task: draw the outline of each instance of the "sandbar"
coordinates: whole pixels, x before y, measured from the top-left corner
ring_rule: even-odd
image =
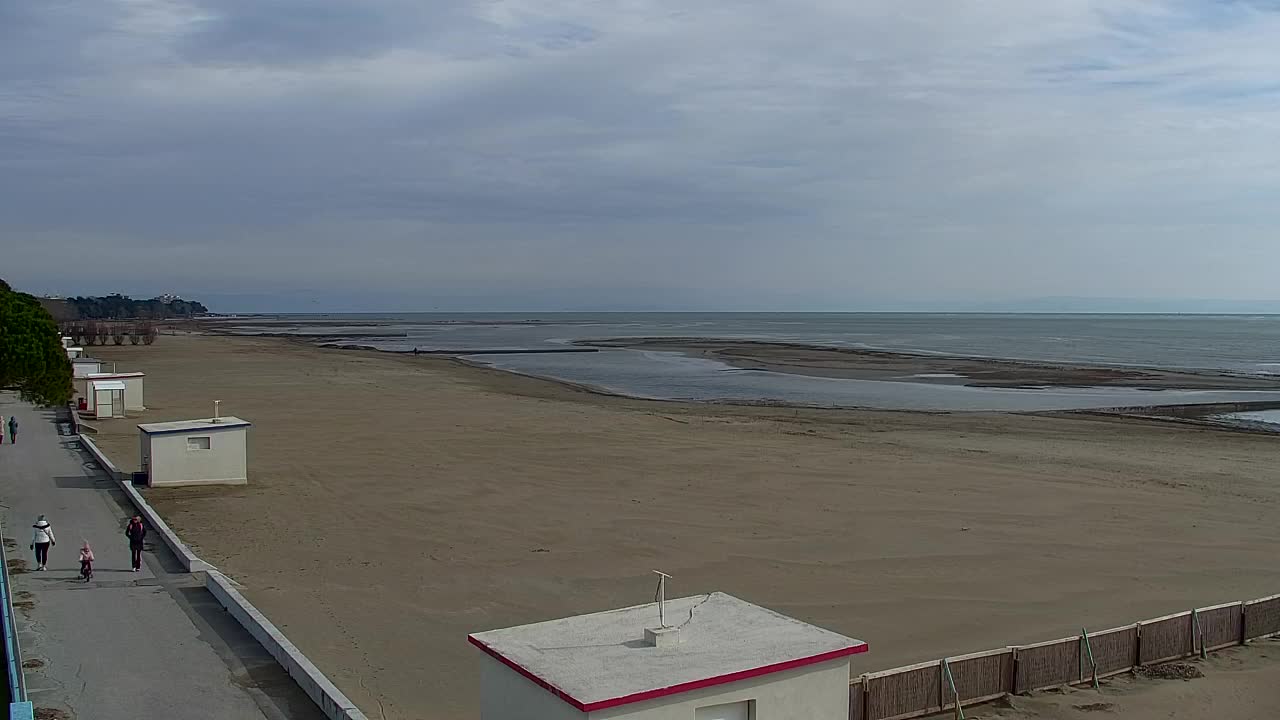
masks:
[[[1257,375],[1234,374],[1213,370],[1182,370],[1039,362],[1035,361],[951,356],[777,342],[704,338],[637,337],[577,341],[584,346],[668,351],[717,360],[737,368],[833,378],[898,381],[997,388],[1117,386],[1150,389],[1279,390],[1280,378]]]

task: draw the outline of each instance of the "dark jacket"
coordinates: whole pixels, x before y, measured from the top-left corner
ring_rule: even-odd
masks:
[[[131,547],[141,547],[143,544],[143,540],[146,534],[146,527],[141,523],[135,523],[131,521],[125,531],[126,535],[129,539]]]

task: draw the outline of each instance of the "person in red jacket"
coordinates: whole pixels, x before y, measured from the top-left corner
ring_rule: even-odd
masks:
[[[135,515],[129,522],[124,533],[129,540],[132,562],[132,572],[139,572],[141,565],[141,559],[144,543],[143,543],[146,533],[146,529],[142,522],[140,516]]]

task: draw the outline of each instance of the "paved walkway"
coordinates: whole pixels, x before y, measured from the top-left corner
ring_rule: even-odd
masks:
[[[47,514],[57,537],[46,572],[16,572],[11,576],[18,606],[19,635],[25,658],[44,662],[43,668],[27,671],[28,695],[36,707],[61,709],[74,718],[101,720],[135,720],[139,718],[256,720],[317,720],[324,716],[264,650],[210,596],[197,578],[185,573],[160,540],[150,535],[142,572],[130,573],[128,548],[122,529],[133,509],[114,483],[105,477],[51,411],[35,409],[8,393],[0,393],[0,416],[16,415],[21,426],[16,446],[6,436],[0,448],[0,512],[8,557],[34,569],[30,527],[40,513]],[[78,549],[83,539],[91,542],[97,559],[94,581],[86,584],[78,581]]]

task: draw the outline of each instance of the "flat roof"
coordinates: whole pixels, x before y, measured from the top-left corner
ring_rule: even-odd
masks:
[[[92,382],[93,389],[98,390],[125,390],[126,386],[123,381],[115,380],[103,380],[99,379]]]
[[[103,360],[86,356],[82,356],[77,358],[73,358],[72,361],[74,363],[80,362],[87,363],[100,363],[104,362]]]
[[[126,372],[122,373],[90,373],[86,376],[90,379],[128,378],[144,377],[146,373],[140,372]]]
[[[759,676],[866,652],[866,643],[797,620],[722,593],[667,600],[665,609],[668,625],[680,628],[681,643],[660,649],[643,642],[644,629],[658,627],[659,616],[657,603],[472,634],[469,642],[584,713]]]
[[[242,419],[231,416],[224,416],[215,421],[211,418],[157,423],[141,424],[137,426],[142,432],[149,434],[160,434],[186,432],[195,430],[202,431],[209,431],[248,427],[251,423]]]

